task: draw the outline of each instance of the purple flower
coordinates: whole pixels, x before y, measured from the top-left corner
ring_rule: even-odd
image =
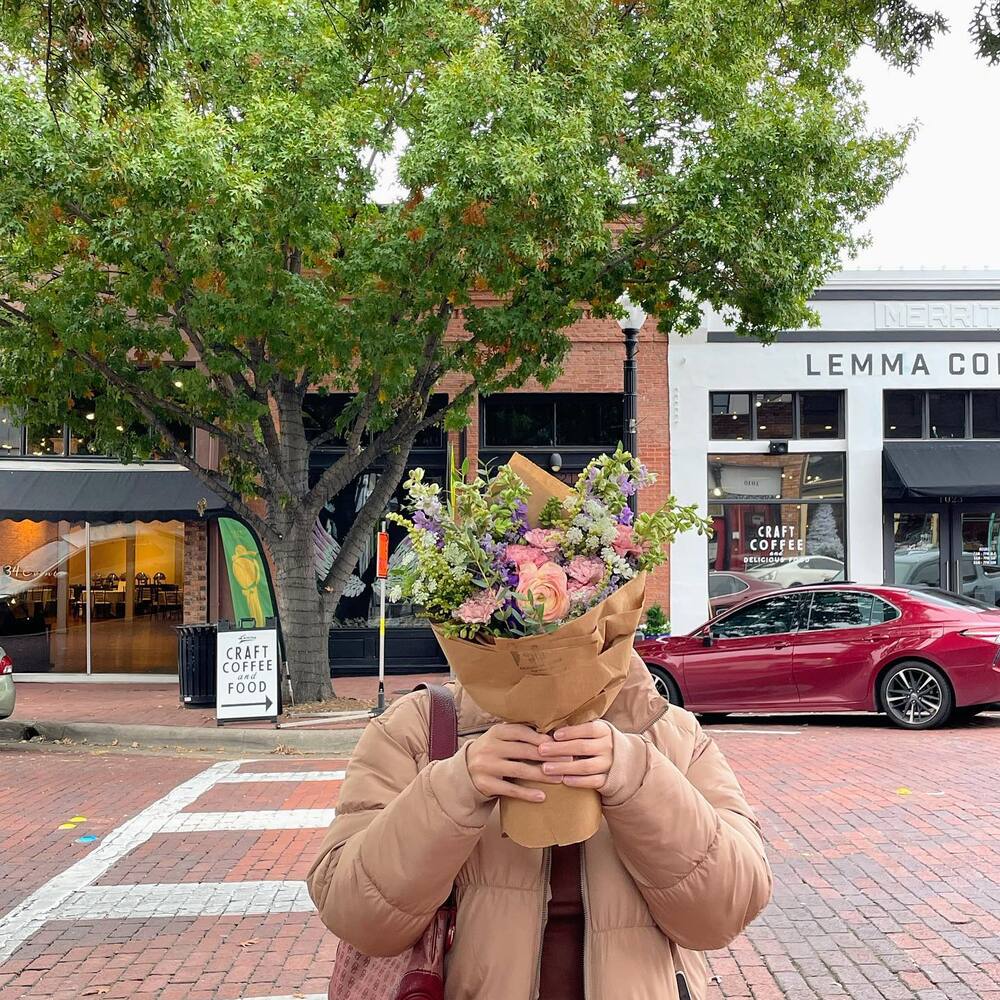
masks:
[[[626,504],[618,515],[617,520],[619,524],[629,526],[633,524],[634,516],[630,507]]]
[[[515,504],[513,513],[514,515],[514,527],[511,540],[516,541],[520,540],[527,532],[530,528],[528,517],[527,504],[522,500],[518,500]]]
[[[618,486],[625,497],[629,497],[635,494],[638,488],[636,482],[626,474],[621,474],[617,480]]]
[[[444,531],[442,525],[437,521],[427,515],[424,511],[418,510],[413,514],[413,523],[416,528],[427,531],[434,536],[436,544],[439,549],[444,547]]]

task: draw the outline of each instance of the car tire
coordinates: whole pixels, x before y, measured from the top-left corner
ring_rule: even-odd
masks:
[[[671,704],[680,706],[682,702],[679,687],[666,670],[655,665],[646,663],[647,668],[653,680],[657,693]]]
[[[921,661],[902,661],[892,667],[883,677],[880,687],[880,699],[883,710],[894,725],[904,729],[919,730],[936,728],[945,724],[954,712],[954,700],[950,686],[944,673],[936,667]]]

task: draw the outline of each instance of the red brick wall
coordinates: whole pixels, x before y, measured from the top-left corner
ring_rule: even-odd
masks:
[[[667,338],[657,331],[655,319],[649,318],[641,332],[637,361],[638,375],[638,435],[640,456],[658,477],[657,485],[643,491],[640,497],[640,509],[654,509],[665,502],[669,494],[669,400],[667,386]],[[552,392],[622,392],[623,386],[624,337],[615,320],[586,317],[570,328],[572,347],[566,359],[563,373],[551,387]],[[669,564],[654,573],[647,590],[647,603],[659,602],[669,614]],[[470,423],[466,432],[466,452],[473,467],[477,461],[479,437],[478,404],[470,408]],[[451,434],[451,441],[456,455],[460,454],[460,434]],[[538,392],[541,387],[535,383],[529,383],[519,392]],[[454,393],[458,386],[448,379],[442,387]]]
[[[208,620],[208,587],[207,576],[208,558],[207,525],[204,521],[184,522],[184,577],[183,622],[187,624],[201,623]]]

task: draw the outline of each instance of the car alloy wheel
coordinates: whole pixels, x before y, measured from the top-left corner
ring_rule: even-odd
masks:
[[[656,692],[668,702],[677,705],[681,704],[680,692],[674,680],[661,668],[647,664]]]
[[[933,728],[943,724],[952,713],[953,701],[950,688],[944,676],[938,669],[927,664],[912,661],[899,664],[888,673],[882,683],[882,703],[891,721],[904,728],[913,729]]]

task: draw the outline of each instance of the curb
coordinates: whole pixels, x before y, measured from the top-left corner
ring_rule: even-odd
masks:
[[[134,742],[144,747],[176,747],[205,750],[221,749],[232,750],[269,751],[282,747],[339,756],[351,754],[360,737],[362,729],[348,729],[305,732],[296,730],[248,729],[221,727],[214,729],[174,726],[139,725],[36,720],[28,721],[0,720],[0,742],[17,742],[39,736],[48,741],[63,740],[91,745],[130,744]]]

